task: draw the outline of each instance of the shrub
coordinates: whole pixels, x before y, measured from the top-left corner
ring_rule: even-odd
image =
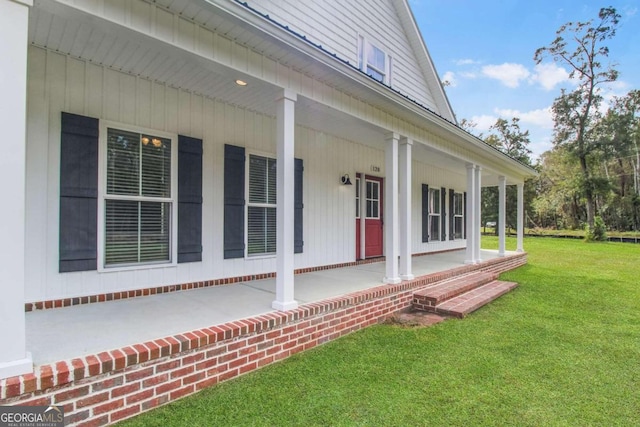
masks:
[[[585,240],[589,242],[596,241],[606,241],[607,239],[606,227],[603,220],[599,215],[594,218],[594,225],[592,228],[587,224],[585,228],[586,233]]]

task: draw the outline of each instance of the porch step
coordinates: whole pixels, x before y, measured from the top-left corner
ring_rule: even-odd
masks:
[[[497,281],[498,274],[486,272],[475,272],[436,283],[431,286],[415,291],[413,297],[413,309],[461,318],[515,288],[518,284],[513,282]]]
[[[428,307],[434,307],[443,302],[488,283],[497,279],[498,275],[494,273],[480,272],[473,273],[464,275],[436,283],[435,285],[419,290],[414,293],[414,304],[415,308],[430,311]]]
[[[450,299],[436,306],[434,312],[438,314],[452,316],[461,318],[494,300],[515,288],[519,285],[514,282],[498,281],[496,280],[467,292],[456,297]]]

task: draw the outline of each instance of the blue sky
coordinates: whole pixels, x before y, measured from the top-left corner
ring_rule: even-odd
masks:
[[[458,119],[467,118],[478,124],[475,133],[482,132],[486,135],[489,127],[500,117],[507,119],[518,115],[521,128],[530,131],[531,143],[530,148],[536,156],[552,147],[553,124],[550,108],[562,87],[572,89],[567,69],[562,69],[549,59],[536,67],[533,57],[537,48],[549,45],[555,37],[555,31],[563,24],[570,21],[585,21],[596,18],[601,7],[613,6],[622,15],[621,24],[614,39],[607,42],[610,50],[609,59],[620,72],[619,80],[605,90],[606,99],[623,95],[632,89],[640,89],[640,0],[609,0],[604,3],[564,0],[549,1],[487,0],[410,0],[411,7],[441,79],[452,83],[445,89]]]

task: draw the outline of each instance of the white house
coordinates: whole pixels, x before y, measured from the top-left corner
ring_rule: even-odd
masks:
[[[505,185],[518,185],[518,250],[522,250],[522,183],[535,172],[459,128],[407,0],[251,0],[247,3],[233,0],[0,0],[0,122],[4,132],[0,179],[4,201],[0,216],[3,243],[0,253],[0,379],[32,371],[25,339],[25,305],[53,306],[105,300],[118,291],[145,291],[165,286],[276,274],[277,291],[273,309],[285,311],[297,308],[294,272],[385,256],[386,272],[381,282],[396,284],[412,278],[412,255],[466,248],[466,264],[480,261],[480,188],[499,185],[504,219]],[[500,254],[506,253],[502,228]]]

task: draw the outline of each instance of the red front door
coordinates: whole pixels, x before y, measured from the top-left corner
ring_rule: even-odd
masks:
[[[378,257],[383,255],[383,179],[365,175],[365,190],[362,195],[359,187],[362,177],[359,173],[356,179],[357,188],[356,193],[357,210],[356,227],[356,259],[360,259],[361,248],[360,229],[360,222],[363,215],[365,222],[365,258]],[[364,196],[365,200],[361,201],[361,196]],[[364,209],[359,209],[361,205]]]

